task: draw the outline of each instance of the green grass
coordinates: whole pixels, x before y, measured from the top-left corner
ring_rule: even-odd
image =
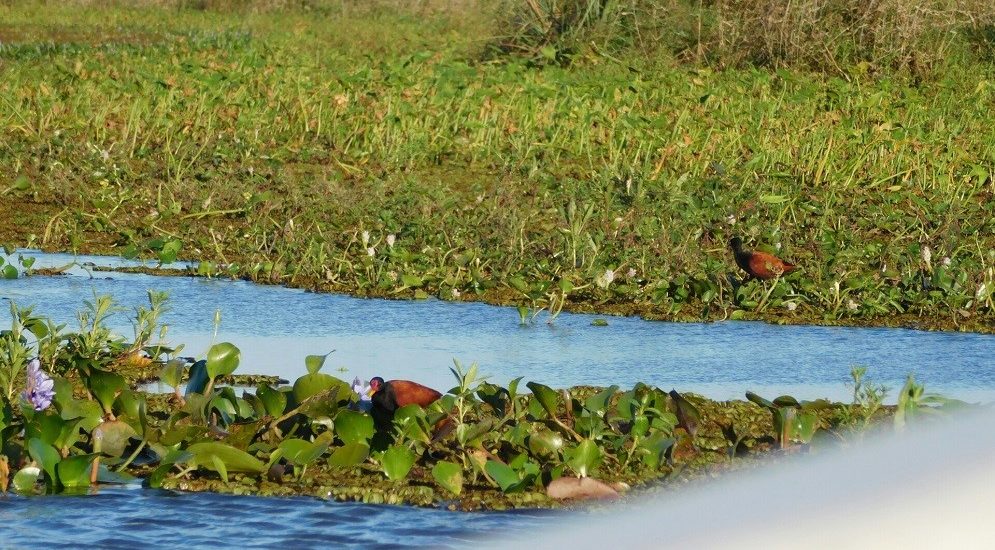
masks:
[[[537,67],[524,60],[481,61],[494,29],[482,15],[436,12],[421,16],[380,10],[269,11],[249,14],[160,8],[66,7],[20,3],[0,10],[0,233],[0,242],[74,251],[154,254],[169,238],[183,243],[178,257],[210,261],[209,270],[268,281],[369,295],[476,298],[537,308],[583,308],[670,318],[764,317],[797,322],[902,323],[991,330],[995,276],[994,132],[989,115],[995,80],[990,63],[965,58],[924,84],[896,72],[861,76],[861,66],[850,67],[846,78],[811,72],[688,65],[665,53],[579,51],[570,65]],[[783,281],[734,286],[727,276],[737,271],[724,242],[738,234],[751,246],[766,246],[805,268]],[[596,282],[608,269],[617,276],[605,289]],[[13,186],[22,175],[31,183],[26,191]]]

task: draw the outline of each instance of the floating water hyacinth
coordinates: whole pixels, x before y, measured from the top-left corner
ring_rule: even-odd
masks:
[[[29,362],[27,375],[26,388],[22,393],[22,397],[31,404],[36,411],[41,411],[46,409],[50,406],[55,395],[54,388],[54,382],[41,368],[39,359],[35,358]]]
[[[356,377],[352,383],[352,390],[358,395],[359,399],[357,406],[358,409],[364,412],[369,412],[372,408],[372,399],[369,394],[370,386],[365,382]]]

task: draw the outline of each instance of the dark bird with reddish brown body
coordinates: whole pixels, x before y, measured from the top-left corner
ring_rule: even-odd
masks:
[[[373,406],[371,412],[374,419],[382,429],[389,428],[392,419],[396,410],[407,405],[416,404],[425,408],[441,398],[442,394],[435,390],[412,381],[404,380],[396,380],[386,381],[381,377],[375,377],[370,380],[370,393]],[[436,423],[434,431],[433,440],[440,439],[449,433],[453,427],[452,420],[448,416]]]
[[[765,280],[774,278],[779,275],[785,275],[799,269],[796,265],[786,262],[771,254],[759,251],[744,250],[740,237],[735,237],[730,240],[729,244],[733,252],[737,265],[752,277]]]
[[[375,377],[370,380],[370,393],[374,407],[392,415],[399,408],[412,404],[417,404],[425,408],[443,396],[440,392],[412,381],[404,380],[393,380],[385,382],[382,377]]]

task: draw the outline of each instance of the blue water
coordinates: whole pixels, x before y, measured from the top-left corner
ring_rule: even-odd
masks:
[[[169,327],[167,342],[186,345],[183,355],[203,355],[211,344],[215,310],[222,312],[217,341],[232,341],[243,350],[240,372],[276,374],[291,380],[305,373],[304,356],[334,350],[324,370],[345,378],[379,376],[415,379],[444,390],[454,385],[449,369],[456,358],[466,364],[479,363],[480,371],[499,384],[521,375],[556,387],[580,384],[629,386],[639,381],[720,398],[741,398],[745,389],[773,395],[789,393],[797,397],[846,399],[851,392],[846,385],[852,365],[868,365],[868,380],[890,386],[892,398],[910,372],[931,391],[970,400],[995,401],[995,337],[989,335],[882,328],[857,328],[772,325],[754,322],[674,323],[645,321],[638,318],[607,317],[609,327],[590,326],[597,316],[563,313],[550,326],[544,313],[535,325],[520,327],[515,309],[468,302],[361,299],[237,281],[105,273],[78,270],[66,277],[27,277],[0,283],[0,295],[76,328],[75,313],[96,294],[111,294],[125,310],[109,323],[125,336],[132,335],[130,319],[134,307],[147,303],[147,288],[169,291],[172,309],[162,319]],[[73,259],[70,255],[37,255],[39,265],[62,265]],[[107,264],[116,260],[97,256],[82,259]],[[6,307],[0,305],[0,327],[7,322]]]
[[[461,548],[480,540],[486,540],[510,529],[535,529],[564,516],[563,512],[529,511],[474,513],[452,512],[412,507],[331,502],[312,498],[236,496],[205,493],[186,493],[136,488],[102,488],[95,495],[30,497],[0,496],[0,548],[152,548],[276,548],[297,549],[320,548]]]

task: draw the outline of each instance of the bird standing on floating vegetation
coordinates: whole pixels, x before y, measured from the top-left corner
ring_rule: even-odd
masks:
[[[786,262],[771,254],[765,252],[745,250],[742,241],[739,237],[735,237],[730,240],[729,244],[733,252],[737,265],[751,277],[766,280],[781,275],[790,273],[798,269],[796,265]]]

